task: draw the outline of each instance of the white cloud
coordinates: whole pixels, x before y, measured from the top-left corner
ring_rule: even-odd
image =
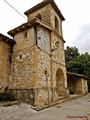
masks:
[[[90,23],[88,24],[84,24],[80,26],[79,26],[78,30],[79,32],[75,39],[72,41],[72,45],[76,45],[75,46],[80,49],[78,50],[82,53],[89,52],[90,54]]]

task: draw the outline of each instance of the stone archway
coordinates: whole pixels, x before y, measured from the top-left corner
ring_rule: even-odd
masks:
[[[64,76],[63,71],[59,68],[56,73],[56,83],[58,96],[63,96],[64,94]]]

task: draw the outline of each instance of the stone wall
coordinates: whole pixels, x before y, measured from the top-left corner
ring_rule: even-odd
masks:
[[[12,59],[12,75],[10,81],[9,87],[12,88],[27,88],[35,86],[35,79],[37,72],[36,67],[37,69],[36,60],[36,46],[34,46],[32,47],[23,49],[18,51],[13,54]]]
[[[42,16],[41,17],[41,20],[48,24],[50,24],[50,14],[49,5],[47,5],[44,7],[39,9],[32,13],[28,15],[28,21],[30,21],[39,16],[38,15]],[[47,13],[47,11],[48,11],[48,12]]]
[[[84,94],[88,93],[87,80],[85,78],[76,76],[76,77],[72,75],[73,76],[67,76],[68,79],[67,79],[69,90],[71,94],[76,94],[74,93],[79,94]]]
[[[38,75],[37,58],[37,47],[35,44],[34,46],[26,48],[19,50],[12,55],[12,68],[11,66],[12,73],[10,77],[10,80],[8,92],[15,96],[16,100],[23,100],[21,101],[29,103],[34,106],[35,104],[35,90],[34,88],[36,83],[34,83],[38,80],[38,76],[37,73]]]
[[[81,78],[76,78],[78,77],[70,76],[72,77],[68,77],[67,82],[68,80],[68,85],[70,93],[71,94],[81,94],[82,92],[82,83]]]
[[[35,36],[34,31],[34,27],[31,27],[33,28],[29,28],[28,30],[25,30],[16,34],[14,37],[14,39],[16,42],[15,46],[14,47],[14,53],[23,49],[33,46],[35,43],[35,39],[34,38]],[[25,37],[25,33],[27,32],[27,34]]]
[[[5,88],[7,87],[9,83],[10,69],[10,45],[6,42],[5,42],[2,40],[0,40],[0,92],[4,92]]]
[[[82,83],[82,82],[81,78],[76,78],[74,87],[74,91],[78,94],[82,94],[83,92],[82,91],[82,86],[83,88]]]
[[[62,37],[62,20],[60,18],[51,5],[49,6],[50,12],[50,23],[51,27],[55,29],[60,36]],[[57,20],[55,22],[55,17]],[[57,25],[55,25],[55,24],[56,24]],[[56,26],[56,29],[55,27]]]
[[[8,92],[14,96],[16,100],[22,100],[22,101],[30,104],[34,106],[35,104],[35,93],[33,88],[30,88],[28,89],[29,88],[23,89],[18,88],[20,89],[13,89],[15,88],[11,89],[8,89]]]
[[[36,106],[40,106],[48,104],[52,102],[51,99],[51,93],[52,95],[50,87],[48,90],[48,87],[39,87],[34,89],[35,91],[35,104]],[[49,89],[50,89],[50,90],[49,91]]]
[[[50,56],[46,53],[40,49],[38,49],[38,77],[37,78],[39,79],[36,79],[36,83],[35,87],[36,85],[35,92],[36,90],[35,95],[35,100],[36,102],[35,101],[36,105],[42,104],[40,105],[47,104],[50,102],[51,102],[51,71],[50,60]]]
[[[82,79],[82,90],[83,94],[84,94],[88,93],[88,89],[87,80],[83,78]]]
[[[53,33],[51,35],[51,44],[52,56],[52,60],[62,65],[63,66],[65,66],[65,58],[64,49],[64,45],[63,41],[59,38]],[[58,41],[59,46],[58,44],[58,48],[56,45]]]
[[[58,81],[58,85],[60,85],[59,89],[60,91],[60,95],[67,96],[67,78],[66,73],[65,60],[64,47],[64,43],[61,38],[57,36],[53,31],[51,34],[51,56],[52,66],[51,64],[52,70],[52,79],[51,77],[52,81],[52,86],[55,87],[56,86],[57,88],[57,76],[56,75],[58,70],[61,70],[59,71],[63,74],[60,74],[58,79],[62,80],[60,81]]]
[[[16,42],[15,47],[14,45],[13,52],[14,50],[12,57],[12,63],[11,67],[12,65],[11,71],[12,69],[12,75],[10,77],[10,82],[9,87],[12,88],[27,88],[31,87],[35,85],[36,67],[35,64],[36,66],[36,51],[35,40],[35,36],[34,27],[31,28],[18,33],[14,36],[14,38]]]
[[[57,88],[58,86],[59,88],[60,93],[59,94],[57,93],[58,95],[59,97],[59,95],[63,96],[67,96],[67,90],[66,92],[67,86],[67,82],[66,69],[64,66],[62,66],[59,64],[53,61],[52,62],[52,86]],[[59,74],[59,77],[56,75]],[[57,92],[58,92],[59,91],[55,91]],[[58,71],[59,69],[59,73]],[[58,72],[58,73],[57,74],[57,72]],[[58,83],[57,84],[57,82],[58,82]]]
[[[46,87],[47,86],[46,79],[47,77],[48,79],[48,83],[50,87],[51,81],[50,83],[51,79],[51,69],[50,60],[50,56],[46,53],[41,50],[39,50],[38,53],[38,78],[39,76],[38,86]]]
[[[52,4],[49,4],[44,7],[39,9],[32,13],[28,15],[28,21],[30,21],[37,17],[38,18],[40,19],[50,26],[57,31],[57,32],[61,37],[62,35],[62,22],[60,18],[51,5]],[[57,21],[55,23],[55,19],[56,17]],[[38,17],[39,15],[40,17],[41,18]],[[57,26],[56,28],[54,27]],[[58,25],[55,25],[56,24]]]

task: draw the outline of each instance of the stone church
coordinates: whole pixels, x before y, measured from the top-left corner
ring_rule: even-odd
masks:
[[[34,106],[43,105],[49,104],[53,102],[58,101],[60,96],[68,97],[69,95],[68,83],[67,78],[67,74],[65,64],[64,44],[65,42],[63,38],[62,29],[62,23],[65,19],[61,12],[54,1],[55,0],[43,0],[43,1],[32,8],[28,10],[24,13],[27,17],[28,21],[25,23],[9,31],[8,34],[14,39],[11,39],[1,34],[0,35],[0,55],[2,55],[2,57],[0,57],[0,87],[0,91],[8,90],[8,92],[9,92],[15,96],[15,98],[29,103]],[[87,86],[87,81],[85,84],[86,88]],[[86,82],[87,77],[84,77]],[[69,75],[70,77],[70,73],[68,73]],[[87,93],[87,88],[86,91]]]

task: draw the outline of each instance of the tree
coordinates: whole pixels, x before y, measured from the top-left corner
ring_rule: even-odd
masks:
[[[70,47],[68,45],[65,51],[65,54],[66,66],[68,65],[68,62],[72,61],[78,58],[79,55],[80,57],[80,53],[79,53],[77,48],[74,46],[75,47]]]

